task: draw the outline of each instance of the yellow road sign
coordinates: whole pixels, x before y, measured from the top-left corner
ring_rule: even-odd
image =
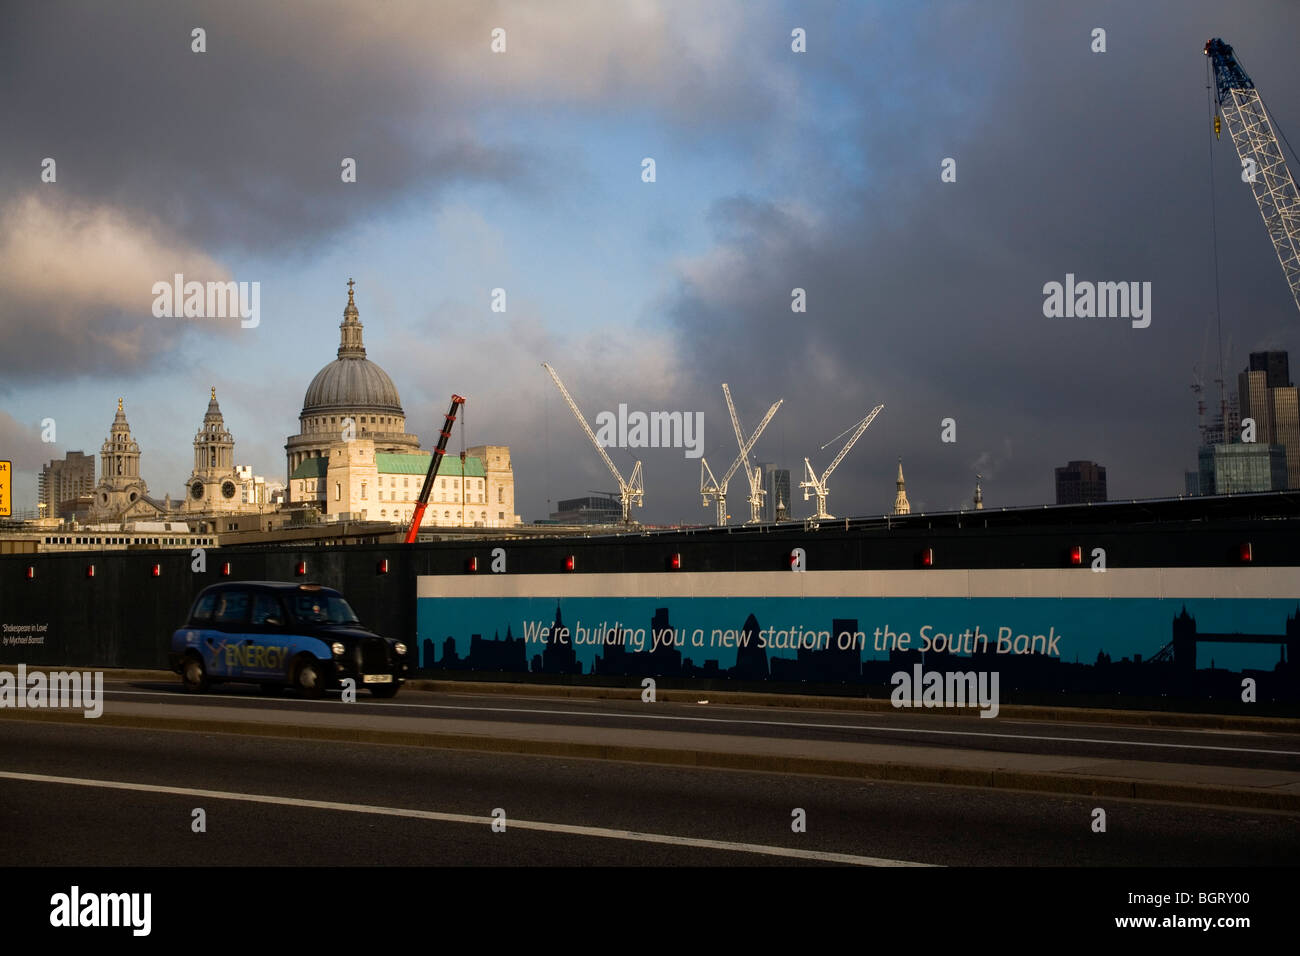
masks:
[[[11,491],[12,462],[8,460],[0,460],[0,517],[10,517],[12,504]]]

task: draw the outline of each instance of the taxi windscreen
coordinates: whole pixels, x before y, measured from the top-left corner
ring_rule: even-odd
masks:
[[[359,620],[347,602],[342,597],[320,594],[296,594],[291,599],[295,616],[300,620],[313,623],[338,624],[357,624]]]

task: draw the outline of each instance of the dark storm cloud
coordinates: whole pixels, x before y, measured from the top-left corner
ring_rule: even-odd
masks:
[[[43,442],[41,438],[43,427],[41,422],[22,422],[0,409],[0,448],[4,449],[5,457],[11,461],[13,470],[21,476],[35,474],[49,460],[60,456],[63,451],[61,445]],[[53,421],[54,437],[57,437],[57,421]],[[15,480],[15,487],[20,484]],[[26,490],[20,488],[19,493]]]
[[[258,250],[309,245],[411,192],[465,182],[499,183],[523,198],[556,181],[536,143],[510,140],[510,123],[495,124],[502,142],[486,142],[474,123],[487,109],[584,104],[616,110],[651,106],[677,121],[738,124],[763,114],[758,68],[733,71],[730,37],[748,29],[734,4],[714,5],[721,22],[687,4],[625,9],[580,0],[541,8],[527,3],[434,3],[394,0],[378,4],[217,2],[106,4],[83,1],[11,5],[0,43],[7,81],[0,95],[11,143],[0,155],[0,201],[32,184],[45,155],[60,161],[60,183],[84,199],[106,200],[160,218],[193,242]],[[490,28],[499,23],[514,30],[508,56],[489,52]],[[356,186],[340,190],[340,162],[346,156],[359,161]],[[191,30],[206,29],[206,53],[192,52]]]
[[[865,162],[863,178],[811,230],[768,200],[739,196],[715,203],[710,219],[724,254],[689,268],[671,306],[703,401],[716,381],[744,379],[762,393],[782,391],[799,435],[790,468],[806,454],[823,469],[838,446],[816,448],[880,401],[888,406],[832,480],[832,512],[884,511],[892,504],[895,457],[903,454],[912,498],[935,510],[969,502],[977,470],[985,474],[986,503],[997,505],[1053,501],[1052,467],[1072,458],[1095,458],[1108,466],[1113,496],[1176,495],[1195,460],[1194,403],[1188,387],[1214,310],[1207,115],[1202,44],[1215,34],[1236,45],[1283,126],[1300,127],[1300,73],[1292,49],[1300,12],[1286,3],[1234,7],[1205,3],[988,6],[944,17],[925,14],[957,9],[937,4],[917,11],[917,20],[933,27],[904,58],[895,49],[886,68],[839,69],[837,80],[859,111],[846,133]],[[1227,136],[1215,148],[1225,333],[1238,347],[1226,363],[1233,382],[1250,346],[1300,347],[1294,306]],[[1044,319],[1042,286],[1069,273],[1080,279],[1153,282],[1153,322],[1147,330],[1118,319]],[[791,287],[807,289],[808,315],[790,312]],[[957,444],[940,444],[940,419],[957,419]],[[940,160],[957,159],[957,183],[940,183]],[[1090,52],[1091,29],[1107,28],[1107,53]],[[953,90],[987,90],[976,104],[963,95],[953,111]]]
[[[33,183],[42,156],[58,160],[61,185],[84,199],[104,200],[158,218],[194,243],[254,250],[309,245],[365,215],[373,215],[405,190],[469,179],[509,183],[527,177],[527,156],[512,148],[499,150],[471,140],[453,122],[439,128],[426,119],[457,105],[405,62],[368,42],[363,21],[343,6],[186,3],[143,5],[51,3],[16,5],[0,42],[9,80],[4,100],[7,128],[21,146],[0,153],[0,199]],[[341,189],[341,160],[356,158],[360,171],[354,188]],[[199,24],[206,30],[207,53],[192,53],[190,31]]]
[[[522,202],[536,202],[552,190],[581,189],[581,177],[552,143],[533,142],[510,120],[554,107],[659,110],[685,126],[714,125],[721,114],[733,127],[763,113],[753,72],[730,70],[732,39],[748,22],[731,3],[714,7],[723,29],[689,5],[621,9],[583,0],[541,8],[530,3],[322,2],[196,2],[113,4],[83,1],[7,5],[0,35],[0,114],[5,115],[5,143],[0,152],[0,219],[37,204],[35,233],[56,230],[75,239],[63,259],[86,258],[100,288],[56,303],[36,273],[67,268],[11,247],[28,238],[10,225],[10,248],[0,251],[14,293],[0,313],[0,333],[24,347],[1,366],[8,373],[58,376],[147,366],[171,345],[134,306],[139,282],[184,271],[179,260],[206,260],[213,268],[204,278],[231,278],[223,263],[234,257],[318,255],[327,243],[398,208],[467,184],[492,184]],[[79,236],[62,217],[73,208],[112,221],[111,230]],[[487,47],[491,28],[501,23],[512,31],[509,56],[494,56]],[[141,348],[109,350],[103,366],[89,360],[99,346],[124,338],[141,340]],[[40,182],[41,162],[47,156],[57,161],[57,185]],[[357,161],[357,182],[344,186],[340,177],[343,158]],[[140,251],[125,270],[112,246]],[[194,28],[205,30],[205,53],[192,50]],[[121,311],[141,318],[122,329]]]
[[[338,4],[286,6],[242,3],[125,5],[86,3],[11,4],[0,37],[6,79],[0,94],[7,133],[0,154],[0,262],[7,274],[8,295],[0,308],[1,368],[9,381],[145,370],[177,351],[189,331],[202,336],[226,332],[214,325],[186,330],[183,323],[159,322],[150,312],[152,283],[179,272],[204,281],[234,278],[221,261],[230,255],[316,253],[327,239],[421,193],[468,181],[530,186],[530,161],[523,149],[479,143],[459,121],[430,125],[428,115],[454,110],[407,61],[368,41],[367,17]],[[342,158],[358,161],[357,184],[341,183]],[[206,30],[207,52],[192,52],[191,30],[198,24]],[[57,161],[57,183],[38,179],[45,156]]]

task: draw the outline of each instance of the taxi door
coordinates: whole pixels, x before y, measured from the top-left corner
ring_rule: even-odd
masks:
[[[285,680],[286,672],[288,643],[286,626],[287,618],[279,597],[274,593],[262,591],[253,594],[247,633],[246,651],[243,658],[243,675],[249,679],[273,680]]]
[[[250,593],[242,589],[228,589],[219,592],[210,623],[204,634],[205,648],[209,677],[224,679],[236,679],[242,676],[243,664],[251,638],[247,634]]]

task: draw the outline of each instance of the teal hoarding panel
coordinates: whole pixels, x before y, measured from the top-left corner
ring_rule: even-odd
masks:
[[[423,668],[563,674],[734,678],[752,680],[886,683],[897,666],[923,660],[927,668],[998,669],[1005,685],[1041,691],[1062,690],[1156,694],[1204,692],[1207,687],[1239,686],[1243,674],[1266,679],[1272,700],[1295,697],[1294,655],[1300,645],[1300,601],[1285,598],[769,597],[421,597],[417,603],[417,627]]]

